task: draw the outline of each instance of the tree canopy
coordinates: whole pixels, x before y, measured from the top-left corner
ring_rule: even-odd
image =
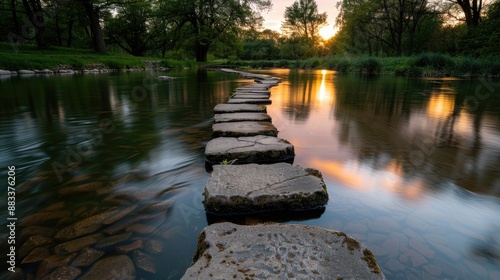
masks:
[[[270,0],[77,0],[10,0],[0,2],[0,42],[9,42],[15,50],[17,44],[32,44],[43,50],[55,46],[90,49],[98,53],[125,52],[135,56],[156,56],[204,61],[214,58],[247,59],[300,59],[344,53],[361,55],[398,56],[432,52],[472,56],[487,56],[498,55],[499,0],[449,0],[443,1],[421,0],[339,0],[337,7],[339,14],[335,21],[339,31],[327,42],[319,36],[320,29],[326,25],[327,12],[333,12],[333,8],[321,13],[315,0],[296,0],[284,10],[281,32],[263,28],[261,14],[273,7]]]

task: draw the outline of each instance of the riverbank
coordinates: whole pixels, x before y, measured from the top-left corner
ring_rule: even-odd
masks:
[[[105,55],[97,54],[91,50],[83,49],[66,48],[54,47],[48,50],[38,50],[34,46],[26,45],[12,45],[4,43],[0,43],[0,69],[11,71],[28,70],[38,70],[47,69],[54,72],[61,70],[70,70],[81,72],[85,70],[102,69],[115,69],[119,70],[128,69],[163,68],[193,68],[202,65],[194,61],[184,60],[163,59],[151,57],[136,57],[125,54],[116,54],[112,53]]]
[[[461,77],[500,76],[500,58],[494,59],[487,59],[464,57],[456,57],[440,54],[424,54],[407,57],[336,56],[301,60],[262,60],[250,61],[236,60],[232,61],[223,59],[201,63],[191,60],[162,59],[155,57],[136,57],[126,54],[111,53],[106,55],[100,55],[88,49],[81,49],[54,47],[48,50],[39,50],[30,45],[13,45],[5,43],[0,43],[0,69],[8,71],[31,70],[49,70],[55,73],[70,70],[77,72],[91,71],[98,72],[113,70],[163,69],[178,69],[211,66],[237,68],[279,68],[302,69],[327,69],[342,72],[355,72],[371,74],[390,74],[398,76],[417,77],[445,77],[450,76]]]
[[[444,77],[449,76],[472,77],[487,75],[491,75],[496,76],[500,75],[500,58],[496,59],[486,59],[463,57],[453,57],[448,55],[436,54],[423,54],[409,57],[372,57],[364,56],[360,57],[352,56],[339,56],[320,58],[312,58],[304,60],[272,60],[250,61],[227,61],[228,67],[242,68],[280,68],[303,69],[327,69],[342,72],[356,72],[372,74],[393,74],[397,76],[420,77]]]

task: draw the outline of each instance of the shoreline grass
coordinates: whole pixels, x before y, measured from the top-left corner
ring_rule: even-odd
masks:
[[[485,75],[500,76],[500,58],[494,59],[486,59],[463,57],[454,57],[447,55],[430,53],[432,54],[423,54],[407,57],[397,57],[339,56],[320,58],[313,58],[302,60],[271,60],[249,61],[227,61],[229,67],[254,68],[280,68],[303,69],[327,69],[342,72],[357,72],[371,74],[393,74],[397,76],[416,77],[445,77],[449,76],[464,77],[476,77]]]
[[[0,69],[13,71],[24,70],[38,70],[49,69],[53,71],[63,69],[70,69],[79,71],[87,69],[88,70],[96,68],[117,69],[144,68],[154,62],[155,67],[176,68],[195,67],[203,65],[194,61],[185,60],[165,59],[150,57],[135,57],[130,55],[113,53],[103,55],[95,53],[91,50],[54,47],[47,50],[39,50],[30,45],[16,45],[14,49],[10,44],[4,43],[0,43]]]
[[[343,72],[357,72],[371,74],[392,74],[397,76],[416,77],[445,77],[449,76],[462,77],[477,77],[485,75],[500,76],[500,58],[492,59],[487,59],[463,57],[453,57],[449,55],[431,53],[405,57],[338,56],[318,58],[318,57],[301,60],[264,60],[250,61],[221,59],[203,63],[187,60],[165,59],[154,57],[135,57],[127,54],[113,53],[101,55],[87,49],[81,49],[54,47],[47,50],[38,50],[32,45],[13,45],[6,43],[0,43],[0,69],[13,71],[24,70],[39,70],[48,69],[52,70],[69,69],[80,71],[97,68],[116,69],[145,68],[153,63],[155,67],[176,68],[193,68],[214,65],[236,68],[280,68],[303,69],[328,69]]]

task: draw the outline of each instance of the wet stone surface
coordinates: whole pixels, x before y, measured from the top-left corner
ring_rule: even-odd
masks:
[[[222,137],[213,139],[209,142],[207,144],[205,152],[207,162],[210,164],[218,164],[224,161],[239,163],[268,163],[285,161],[286,162],[293,160],[295,155],[293,145],[286,141],[277,137],[258,135],[259,136],[234,138],[232,137]]]
[[[251,94],[245,93],[243,94],[239,93],[234,95],[230,98],[235,99],[269,99],[269,97],[268,95],[258,94]]]
[[[264,113],[231,113],[227,114],[218,114],[214,115],[214,119],[215,123],[232,122],[248,121],[267,122],[271,122],[271,118],[268,114]]]
[[[370,250],[351,237],[341,232],[333,231],[313,226],[282,224],[247,226],[242,226],[229,223],[219,223],[206,227],[200,235],[194,265],[188,269],[182,279],[318,279],[386,279]]]
[[[264,95],[268,97],[272,96],[271,95],[271,93],[269,90],[263,89],[262,90],[256,89],[249,89],[237,88],[234,92],[236,93],[234,94],[247,95],[256,95],[254,94],[260,95]]]
[[[268,99],[246,99],[232,98],[228,100],[229,105],[230,104],[262,104],[267,105],[272,104],[272,101]]]
[[[214,113],[217,114],[228,113],[249,112],[259,112],[266,113],[266,106],[251,104],[219,104],[214,107]]]
[[[328,200],[327,190],[319,171],[291,165],[286,162],[266,165],[249,164],[245,165],[217,165],[213,167],[213,171],[204,191],[205,198],[204,203],[207,212],[217,214],[232,214],[288,210],[307,210],[324,206]]]
[[[232,137],[253,136],[260,135],[273,136],[277,136],[278,132],[275,126],[268,122],[231,122],[227,123],[217,123],[212,126],[212,137]]]

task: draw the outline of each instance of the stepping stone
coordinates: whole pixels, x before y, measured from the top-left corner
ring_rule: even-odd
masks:
[[[185,280],[190,279],[386,279],[371,251],[347,234],[314,226],[291,224],[278,224],[247,226],[243,226],[225,222],[211,225],[205,228],[200,235],[198,241],[198,246],[194,259],[195,263],[189,268],[181,279]]]
[[[236,160],[235,163],[266,163],[285,162],[292,161],[295,155],[293,145],[285,140],[275,137],[259,135],[260,136],[248,137],[241,137],[237,138],[229,137],[222,137],[213,139],[207,143],[205,151],[206,159],[209,164],[218,164],[224,161],[231,161]]]
[[[277,136],[278,131],[275,126],[268,122],[231,122],[227,123],[217,123],[212,126],[212,138],[221,137],[232,137],[251,136],[262,135],[273,136]]]
[[[214,119],[215,123],[232,122],[250,121],[263,122],[271,122],[271,118],[268,114],[264,113],[229,113],[225,114],[218,114],[214,115]]]
[[[249,104],[219,104],[214,107],[214,112],[215,114],[228,113],[249,112],[259,112],[266,113],[267,111],[266,106],[261,105]]]
[[[286,163],[274,163],[276,164],[264,165],[251,164],[245,165],[213,165],[213,171],[204,191],[205,198],[204,203],[207,212],[217,214],[239,214],[257,212],[295,210],[308,210],[324,206],[328,200],[326,186],[318,170],[296,166]]]
[[[275,79],[255,79],[254,81],[257,83],[262,84],[274,86],[276,86],[282,81]]]
[[[269,97],[268,95],[252,94],[236,94],[231,97],[231,98],[236,99],[269,99]]]
[[[237,94],[257,94],[266,95],[270,96],[270,91],[266,90],[244,90],[238,89],[234,91],[236,95]]]
[[[230,104],[265,104],[267,105],[272,104],[272,101],[268,99],[242,99],[232,98],[228,100],[229,105]]]

